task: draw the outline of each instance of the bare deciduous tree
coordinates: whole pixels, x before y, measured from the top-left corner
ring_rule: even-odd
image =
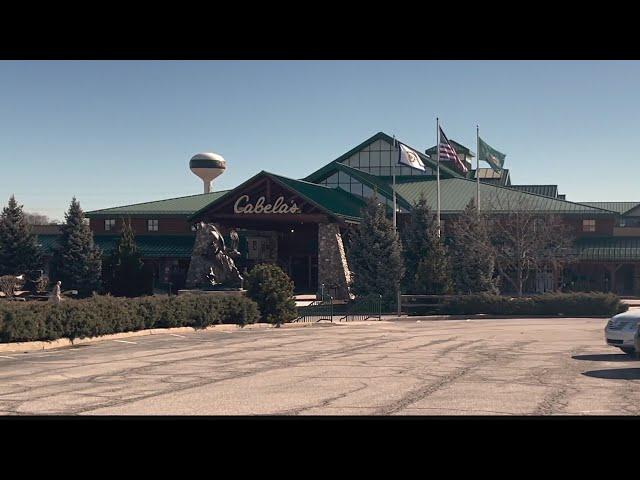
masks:
[[[47,225],[52,223],[48,216],[42,214],[36,213],[31,213],[25,212],[24,216],[27,224],[32,225]]]
[[[576,259],[574,248],[574,244],[575,236],[570,227],[562,219],[559,215],[551,215],[541,219],[539,223],[540,247],[537,253],[536,268],[540,271],[552,270],[555,280],[562,273],[566,265],[573,263]],[[554,291],[558,291],[561,286],[558,281],[554,281]]]
[[[496,259],[496,267],[501,277],[511,285],[518,295],[523,295],[523,287],[532,272],[551,269],[555,272],[572,260],[573,239],[569,228],[558,215],[541,214],[537,212],[534,204],[539,199],[520,196],[515,199],[507,194],[486,199],[492,210],[491,223],[491,237]]]

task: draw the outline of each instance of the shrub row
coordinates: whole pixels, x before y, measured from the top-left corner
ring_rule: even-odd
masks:
[[[74,339],[153,328],[163,328],[187,326],[199,329],[215,324],[234,324],[243,325],[256,322],[259,317],[257,304],[246,297],[213,297],[205,295],[191,295],[168,297],[121,298],[97,295],[83,300],[67,300],[59,304],[44,302],[0,302],[0,342],[12,342],[41,340],[46,341],[64,338]]]
[[[498,295],[482,294],[458,296],[447,298],[442,305],[440,313],[453,315],[460,314],[488,314],[511,315],[556,315],[586,317],[599,316],[612,316],[628,310],[628,305],[623,303],[617,295],[610,293],[591,292],[593,293],[552,293],[527,297],[510,297]]]

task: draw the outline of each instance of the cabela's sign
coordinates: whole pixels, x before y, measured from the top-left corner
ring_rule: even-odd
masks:
[[[250,199],[248,195],[241,195],[234,204],[234,213],[261,214],[297,214],[301,213],[301,210],[294,201],[289,204],[285,203],[283,196],[278,197],[273,204],[265,204],[265,196],[260,196],[254,204],[250,203]]]

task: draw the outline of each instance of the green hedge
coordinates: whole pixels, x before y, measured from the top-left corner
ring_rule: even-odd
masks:
[[[0,342],[13,342],[43,340],[47,341],[62,338],[74,339],[153,328],[163,328],[187,326],[199,329],[214,324],[234,324],[243,325],[256,322],[259,317],[258,305],[246,297],[213,297],[205,295],[192,295],[164,297],[121,298],[97,295],[90,298],[81,300],[66,300],[60,304],[44,302],[0,302]]]
[[[452,315],[461,314],[533,315],[555,315],[585,317],[601,317],[611,316],[628,310],[628,305],[621,302],[620,298],[616,294],[592,292],[593,293],[552,293],[527,297],[511,297],[486,294],[464,295],[449,298],[444,301],[440,313]]]

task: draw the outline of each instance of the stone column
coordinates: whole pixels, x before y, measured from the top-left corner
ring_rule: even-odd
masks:
[[[338,288],[336,294],[336,299],[350,299],[349,286],[351,282],[351,277],[343,243],[338,224],[332,223],[318,225],[318,282],[319,288],[324,283],[326,287],[336,284]]]

